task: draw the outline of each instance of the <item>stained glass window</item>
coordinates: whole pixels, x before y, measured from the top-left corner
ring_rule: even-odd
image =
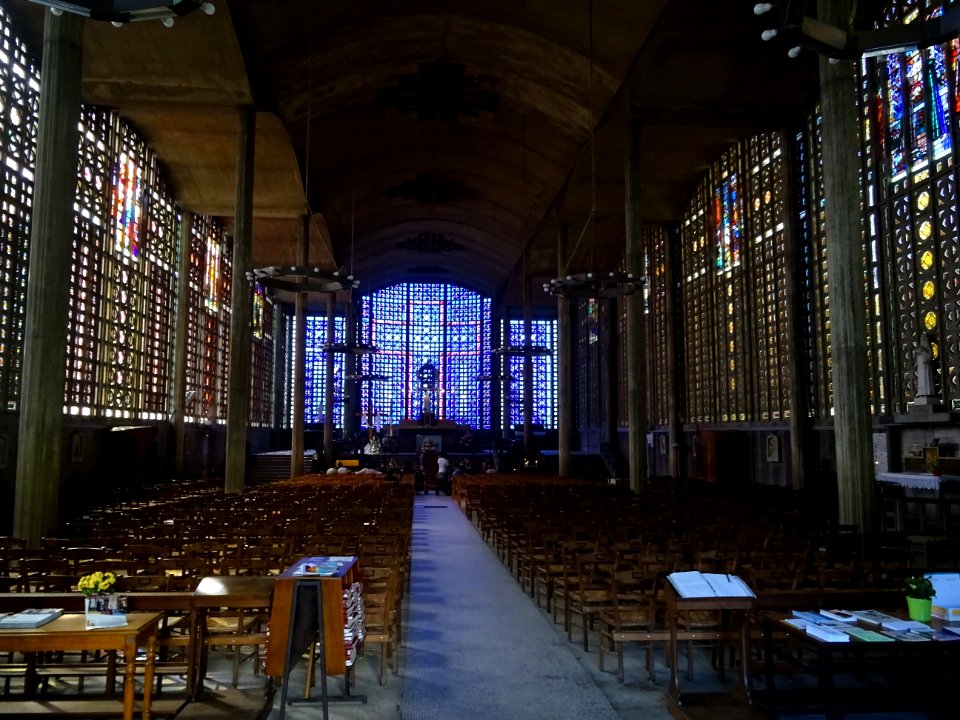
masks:
[[[532,424],[548,429],[555,429],[557,425],[557,323],[555,319],[533,319],[531,323],[531,333],[530,344],[548,348],[552,354],[532,358],[533,384],[533,405]],[[515,427],[524,425],[524,393],[525,385],[523,356],[509,356],[509,375],[515,379],[509,384],[511,417],[508,424]],[[504,337],[509,337],[508,344],[515,346],[527,344],[523,319],[511,319]]]
[[[870,360],[877,374],[886,379],[873,391],[880,401],[874,404],[875,411],[906,412],[916,393],[915,353],[922,333],[929,336],[935,360],[934,365],[944,399],[960,396],[956,367],[960,351],[960,319],[956,315],[958,284],[956,177],[952,137],[957,125],[957,62],[958,40],[928,48],[889,55],[884,62],[864,62],[863,81],[888,103],[877,133],[882,142],[866,143],[864,157],[876,156],[888,182],[876,187],[867,180],[866,224],[871,331],[877,345],[889,348],[885,353],[874,349]],[[883,18],[888,26],[941,16],[945,3],[926,0],[907,0],[889,4]],[[883,291],[888,282],[892,291]]]
[[[713,294],[716,245],[708,242],[709,232],[707,212],[708,204],[708,183],[704,181],[700,184],[693,200],[685,209],[681,227],[681,290],[684,309],[685,334],[684,351],[685,385],[687,389],[687,400],[684,422],[710,422],[718,419],[716,376],[713,360],[715,345],[712,339],[713,327],[713,304],[709,301]]]
[[[647,344],[647,400],[649,421],[655,425],[664,426],[670,422],[670,396],[673,391],[669,379],[669,360],[668,353],[671,347],[670,335],[675,325],[671,318],[667,296],[670,291],[670,282],[668,272],[669,253],[668,234],[663,228],[644,227],[642,233],[645,263],[645,275],[648,279],[644,289],[647,297],[647,306],[645,313]]]
[[[750,210],[747,214],[747,234],[750,244],[749,262],[754,290],[749,297],[753,312],[754,326],[750,339],[749,355],[754,359],[753,379],[756,388],[754,415],[758,420],[780,420],[790,415],[790,383],[787,374],[788,364],[785,360],[790,354],[786,270],[784,187],[785,180],[783,138],[779,133],[758,134],[746,141]]]
[[[39,68],[29,57],[24,43],[13,33],[9,16],[4,8],[0,8],[0,156],[2,182],[0,189],[0,262],[2,266],[0,273],[0,409],[17,410],[19,406],[30,224],[30,214],[34,181],[39,85]]]
[[[601,440],[597,433],[603,430],[606,420],[607,394],[609,364],[605,360],[603,344],[600,340],[603,328],[607,327],[610,308],[608,303],[592,299],[575,301],[575,317],[573,331],[573,346],[576,359],[572,369],[572,383],[574,390],[574,424],[579,428],[582,442],[599,444]]]
[[[255,284],[252,295],[251,372],[250,425],[269,427],[273,425],[274,416],[275,378],[276,320],[275,316],[280,314],[273,301],[267,294],[262,286]]]
[[[66,411],[71,414],[156,420],[165,417],[168,410],[170,364],[175,291],[174,259],[178,248],[176,209],[164,184],[156,157],[128,125],[108,110],[87,107],[82,111],[74,221],[67,342]]]
[[[327,352],[323,349],[327,342],[327,315],[310,315],[305,318],[306,330],[304,383],[304,422],[309,425],[323,424],[326,396],[326,364]],[[342,428],[345,355],[341,353],[334,353],[333,426],[337,428]],[[334,319],[334,336],[332,342],[338,344],[344,343],[346,326],[344,317],[338,314]],[[295,337],[295,330],[291,319],[291,337]],[[290,377],[292,382],[293,372],[291,367]]]
[[[719,323],[721,345],[717,349],[721,363],[717,365],[720,408],[720,420],[725,421],[747,420],[746,408],[747,392],[745,318],[739,310],[748,306],[746,274],[741,261],[741,243],[743,210],[740,189],[740,146],[733,146],[714,165],[712,174],[713,216],[716,247],[716,319]]]
[[[148,211],[143,226],[144,237],[140,268],[144,275],[146,308],[144,312],[143,331],[145,340],[143,353],[144,369],[142,401],[140,405],[141,417],[156,420],[167,416],[172,378],[171,374],[177,278],[176,267],[181,245],[179,233],[180,215],[172,200],[171,192],[160,182],[160,169],[156,156],[151,153],[148,168],[146,194]]]
[[[831,326],[829,308],[828,264],[825,219],[826,204],[824,192],[823,145],[823,116],[817,109],[808,119],[806,132],[798,136],[797,188],[801,198],[799,204],[799,223],[804,241],[802,245],[805,252],[803,291],[809,313],[808,321],[813,326],[806,352],[814,380],[808,400],[811,414],[820,417],[830,417],[833,413]]]
[[[194,216],[190,249],[188,318],[187,325],[187,392],[186,416],[191,422],[226,422],[229,360],[230,284],[231,271],[229,259],[233,253],[218,222],[206,216]]]
[[[788,375],[791,331],[789,318],[786,234],[786,175],[785,140],[779,133],[758,134],[727,150],[713,167],[684,214],[680,235],[681,295],[684,311],[683,372],[686,422],[780,421],[790,416],[791,381]],[[656,278],[666,260],[664,249],[653,256],[651,290],[666,282]],[[660,335],[657,342],[666,343],[666,328],[651,330]],[[665,305],[664,289],[653,300],[659,306]],[[652,387],[651,407],[658,401],[657,388]],[[658,402],[666,403],[666,394]]]
[[[98,361],[102,339],[100,310],[103,305],[103,289],[100,281],[103,264],[104,234],[109,233],[111,164],[112,128],[109,114],[95,108],[86,108],[82,111],[79,156],[80,171],[74,208],[74,227],[67,329],[67,352],[66,403],[69,413],[85,415],[99,414],[97,389],[99,377]]]
[[[417,379],[417,371],[428,362],[438,369],[438,387],[430,393],[432,410],[438,418],[482,428],[490,428],[490,385],[477,379],[489,371],[491,301],[470,290],[452,285],[420,283],[407,283],[387,287],[363,299],[361,337],[379,348],[380,352],[365,359],[364,371],[389,376],[388,380],[364,384],[361,413],[363,418],[376,417],[380,423],[396,423],[405,418],[419,418],[423,410],[424,392]]]

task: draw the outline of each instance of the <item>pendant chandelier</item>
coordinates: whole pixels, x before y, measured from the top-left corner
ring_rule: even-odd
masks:
[[[600,272],[592,271],[577,273],[563,274],[542,284],[544,292],[552,295],[573,299],[588,299],[611,298],[629,295],[640,289],[644,283],[643,278],[635,276],[631,273],[613,270]],[[568,260],[574,257],[588,230],[593,234],[597,215],[596,187],[595,122],[593,114],[593,87],[594,69],[592,0],[588,0],[589,74],[587,104],[591,118],[589,142],[590,158],[591,209]],[[591,247],[595,247],[596,239],[592,238]]]

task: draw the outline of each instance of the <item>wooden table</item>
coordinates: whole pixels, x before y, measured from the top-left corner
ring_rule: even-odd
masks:
[[[144,669],[144,689],[142,709],[142,720],[150,720],[158,626],[163,617],[163,613],[127,613],[127,626],[86,630],[84,614],[65,614],[40,628],[13,630],[0,630],[0,652],[19,652],[23,653],[65,651],[123,651],[125,660],[123,703],[123,720],[133,720],[135,697],[136,658],[138,647],[146,647],[146,661]]]
[[[897,640],[886,642],[872,642],[851,638],[850,642],[825,642],[786,622],[790,613],[763,613],[766,689],[763,701],[771,716],[777,716],[778,707],[802,706],[808,713],[815,704],[816,711],[831,719],[838,719],[853,711],[920,711],[929,714],[948,707],[952,708],[944,717],[956,716],[952,690],[957,680],[957,670],[960,659],[960,641],[949,642],[936,640],[917,642]],[[885,683],[865,682],[859,686],[837,687],[837,655],[845,656],[854,667],[871,662],[873,675],[885,675]],[[806,688],[801,692],[775,686],[775,657],[816,678],[817,690],[815,695]],[[808,650],[808,658],[793,652],[776,652],[775,635]],[[880,632],[882,628],[859,620],[854,627]],[[945,623],[935,619],[929,623],[936,630]]]
[[[268,576],[209,576],[202,579],[194,593],[196,652],[196,679],[194,685],[194,699],[198,697],[202,691],[206,670],[208,653],[206,640],[206,615],[211,610],[224,608],[240,610],[270,608],[276,579]],[[265,640],[266,638],[250,637],[251,640]]]

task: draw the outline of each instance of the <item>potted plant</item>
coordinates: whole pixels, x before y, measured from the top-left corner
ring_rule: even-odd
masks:
[[[930,578],[921,575],[905,578],[903,589],[907,599],[909,617],[913,620],[928,622],[931,618],[932,599],[936,593]]]

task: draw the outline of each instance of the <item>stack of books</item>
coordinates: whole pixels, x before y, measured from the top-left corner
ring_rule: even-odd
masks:
[[[6,613],[0,614],[0,630],[25,629],[30,629],[40,627],[61,616],[63,612],[63,608],[34,608],[15,613]]]
[[[850,643],[851,638],[865,642],[920,642],[932,640],[950,641],[960,639],[960,627],[946,627],[936,630],[926,623],[910,620],[906,620],[875,610],[842,610],[830,609],[817,612],[793,611],[793,617],[783,621],[796,628],[804,630],[807,634],[824,642]],[[875,629],[866,628],[862,625],[868,625]]]

